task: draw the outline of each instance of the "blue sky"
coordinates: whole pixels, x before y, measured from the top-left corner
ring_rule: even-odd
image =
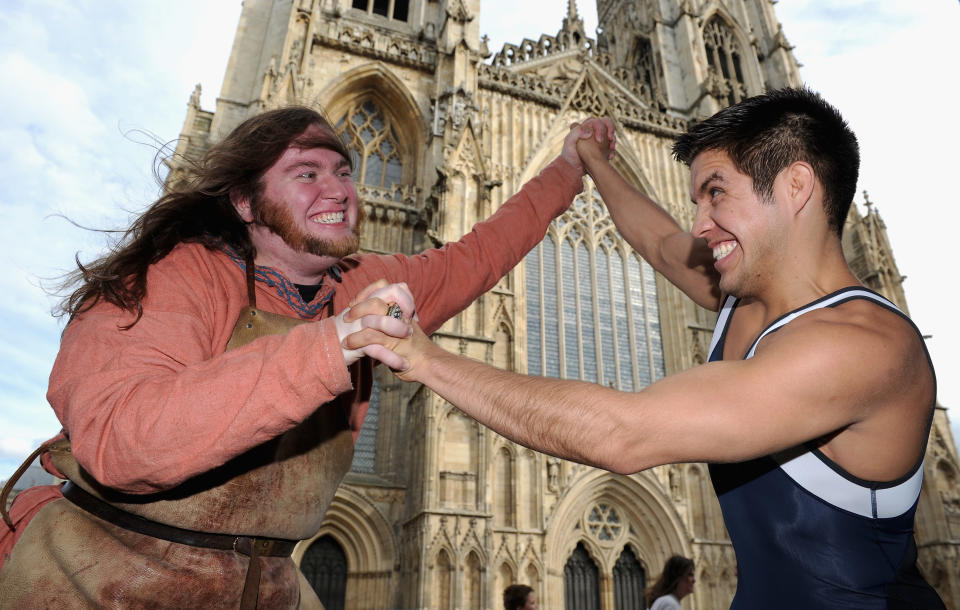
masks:
[[[148,143],[172,141],[180,132],[188,99],[195,84],[203,84],[202,107],[214,109],[240,11],[240,0],[193,1],[185,0],[83,0],[69,3],[51,0],[0,0],[0,182],[0,239],[5,246],[0,257],[5,273],[0,278],[0,478],[6,478],[37,443],[58,432],[59,425],[43,396],[63,325],[49,314],[56,300],[46,293],[56,277],[72,268],[74,255],[89,261],[104,248],[105,237],[67,222],[97,228],[126,228],[131,216],[157,197],[158,188],[152,174],[155,151]],[[940,67],[960,60],[955,33],[960,25],[960,5],[955,1],[791,0],[777,3],[778,16],[801,64],[804,80],[841,109],[860,138],[863,155],[860,190],[866,189],[887,225],[913,317],[925,334],[938,370],[940,402],[949,408],[960,405],[959,356],[960,334],[949,295],[960,293],[952,284],[947,245],[960,221],[957,190],[950,188],[960,130],[952,117],[959,95],[957,80]],[[490,49],[559,30],[567,0],[523,3],[483,0],[479,29],[491,36]],[[577,2],[591,36],[596,23],[594,2]],[[952,423],[955,437],[960,437],[960,406]]]

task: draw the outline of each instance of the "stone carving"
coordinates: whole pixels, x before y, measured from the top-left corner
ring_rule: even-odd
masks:
[[[337,21],[327,24],[327,34],[318,33],[314,37],[314,44],[336,49],[347,50],[362,56],[384,60],[394,64],[410,66],[425,70],[432,70],[436,64],[437,52],[435,46],[420,44],[419,41],[392,36],[386,32],[380,32],[364,25],[347,23]],[[424,33],[425,38],[435,37],[434,26],[426,26]]]
[[[658,24],[662,22],[659,10],[658,4],[653,2],[630,3],[627,12],[627,19],[633,29],[641,33],[648,35],[653,32]]]
[[[443,136],[446,132],[448,125],[451,129],[451,134],[455,134],[461,131],[466,124],[468,120],[472,120],[475,126],[480,126],[479,110],[471,94],[461,87],[444,91],[433,103],[433,136]]]
[[[448,18],[462,25],[468,23],[476,17],[467,8],[463,0],[454,0],[446,9],[446,13]]]
[[[188,106],[197,110],[201,109],[200,101],[201,99],[201,84],[197,83],[189,99]]]
[[[547,486],[548,490],[554,493],[559,493],[561,489],[559,477],[560,469],[560,461],[557,457],[552,457],[547,458]]]

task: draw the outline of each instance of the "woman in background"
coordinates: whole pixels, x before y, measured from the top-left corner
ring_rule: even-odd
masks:
[[[691,593],[696,579],[694,573],[694,562],[686,557],[675,555],[668,559],[658,580],[647,591],[647,602],[651,603],[650,610],[681,610],[681,599]]]

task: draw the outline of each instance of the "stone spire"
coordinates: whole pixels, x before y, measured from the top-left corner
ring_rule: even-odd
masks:
[[[569,34],[575,35],[579,34],[580,40],[587,37],[584,30],[583,20],[579,15],[575,0],[568,0],[568,9],[567,14],[563,21],[562,31]]]

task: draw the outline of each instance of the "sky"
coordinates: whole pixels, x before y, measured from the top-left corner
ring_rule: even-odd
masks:
[[[0,478],[5,480],[33,448],[61,428],[45,399],[47,379],[57,351],[62,322],[51,316],[57,277],[72,269],[75,255],[85,262],[96,258],[107,242],[104,234],[86,229],[121,229],[160,193],[154,175],[156,146],[179,136],[189,97],[196,83],[202,84],[202,108],[214,110],[241,9],[240,0],[74,0],[0,0],[0,195],[0,263],[6,271],[0,278]],[[807,83],[840,109],[859,137],[862,154],[860,192],[865,190],[886,224],[913,318],[925,335],[939,378],[938,399],[952,417],[953,437],[960,440],[960,328],[952,309],[957,294],[947,245],[960,223],[960,191],[942,185],[956,170],[955,143],[960,136],[955,116],[960,90],[952,68],[960,58],[960,3],[954,0],[782,0],[774,6]],[[568,0],[482,0],[479,29],[490,36],[489,49],[559,31]],[[576,2],[589,36],[594,37],[597,18],[593,0]]]

